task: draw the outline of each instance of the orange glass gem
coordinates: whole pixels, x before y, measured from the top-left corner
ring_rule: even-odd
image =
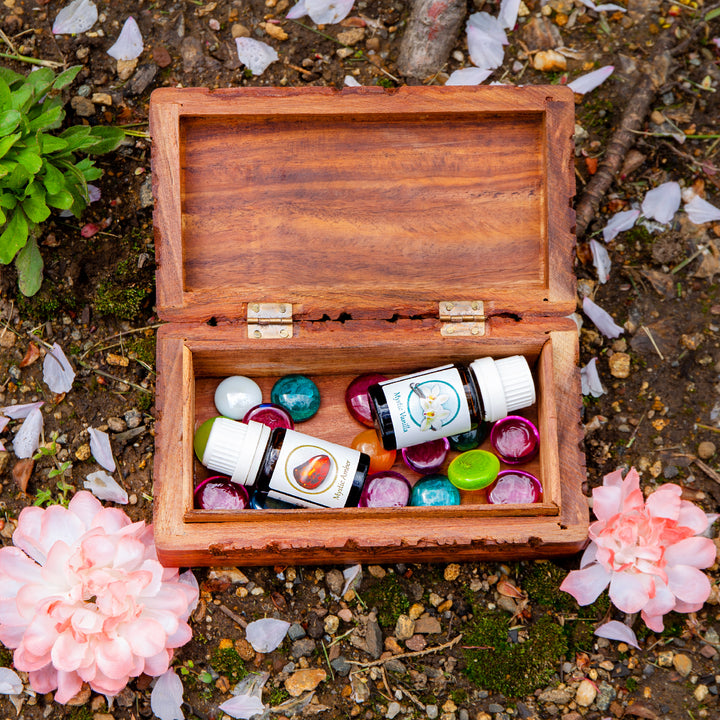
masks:
[[[362,432],[355,437],[351,444],[352,448],[370,456],[370,463],[369,474],[385,471],[391,469],[395,462],[396,454],[396,450],[385,450],[375,430],[371,429]]]

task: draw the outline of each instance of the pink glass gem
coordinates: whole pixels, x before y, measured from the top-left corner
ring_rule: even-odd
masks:
[[[403,459],[407,466],[421,474],[426,474],[431,473],[439,469],[445,461],[450,445],[448,438],[441,438],[403,449],[402,454]]]
[[[488,502],[495,504],[524,504],[540,502],[542,494],[542,485],[536,477],[524,471],[518,470],[506,470],[500,472],[495,482],[487,491]]]
[[[508,416],[494,424],[489,437],[493,448],[502,461],[508,464],[518,464],[527,462],[537,455],[539,443],[539,435],[537,427],[529,420],[520,416]]]
[[[222,476],[213,476],[201,482],[194,491],[194,503],[196,508],[208,510],[239,510],[247,508],[249,504],[249,496],[244,486],[233,482],[229,478]]]
[[[294,429],[294,423],[288,411],[281,406],[273,403],[263,403],[251,408],[243,418],[243,422],[247,423],[250,420],[263,424],[273,429],[277,428]]]
[[[368,476],[359,502],[358,507],[403,507],[407,505],[410,497],[411,487],[407,479],[399,473],[392,471],[387,471]]]
[[[345,392],[345,400],[347,408],[354,419],[368,427],[372,427],[373,423],[369,399],[367,395],[367,390],[370,386],[387,380],[386,376],[376,373],[369,373],[358,376],[352,381]]]

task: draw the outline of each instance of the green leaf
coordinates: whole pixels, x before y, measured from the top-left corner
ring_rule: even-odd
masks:
[[[47,154],[67,149],[68,144],[67,141],[59,137],[47,134],[40,133],[38,137],[40,142],[43,154]]]
[[[35,223],[42,223],[50,216],[50,210],[45,201],[45,196],[43,192],[41,195],[32,195],[23,200],[22,205],[23,209],[30,220]]]
[[[61,190],[60,192],[47,195],[46,200],[47,204],[53,207],[64,210],[69,209],[72,207],[74,200],[72,194],[66,190]]]
[[[43,273],[43,261],[41,256],[34,236],[30,236],[25,246],[17,255],[15,263],[18,274],[18,285],[21,292],[26,296],[32,296],[39,290],[42,283]]]
[[[51,86],[55,90],[61,90],[71,83],[75,78],[82,68],[82,65],[78,65],[69,68],[63,72],[59,74]]]
[[[22,118],[21,113],[13,109],[0,111],[0,137],[8,135],[14,131],[20,123]]]
[[[32,104],[33,94],[33,87],[25,82],[23,85],[13,92],[12,99],[12,108],[19,111],[25,111]]]
[[[10,86],[19,81],[25,82],[25,78],[22,74],[17,73],[9,68],[0,66],[0,78]]]
[[[39,130],[52,129],[59,127],[64,117],[64,111],[62,107],[56,105],[44,111],[35,118],[30,121],[29,126],[29,132],[34,132]]]
[[[0,206],[0,226],[1,228],[4,224],[6,220],[6,215],[3,209]]]
[[[29,73],[25,81],[32,86],[34,97],[39,99],[50,89],[55,78],[54,73],[50,68],[44,67]]]
[[[40,156],[28,149],[16,153],[16,159],[25,169],[30,175],[35,175],[42,168],[42,160]]]
[[[8,209],[12,209],[17,205],[17,200],[15,196],[10,193],[0,193],[0,207]]]
[[[720,8],[714,8],[708,12],[704,18],[705,22],[708,22],[718,17],[720,17]]]
[[[22,136],[19,132],[11,135],[6,136],[0,140],[0,158],[6,155],[6,154],[18,139]]]
[[[62,191],[65,187],[66,182],[62,173],[52,164],[45,161],[44,166],[45,172],[42,181],[49,194],[56,194]]]
[[[118,147],[125,137],[124,131],[120,128],[109,126],[96,126],[91,129],[91,136],[97,140],[96,144],[86,150],[90,154],[103,154],[114,150]]]
[[[68,146],[65,152],[74,152],[80,150],[86,150],[97,143],[97,138],[90,136],[91,127],[87,126],[74,126],[62,132],[59,136],[68,142]]]
[[[4,183],[7,187],[19,191],[23,190],[32,177],[20,162],[10,163],[13,166],[11,171],[5,180]],[[4,162],[0,161],[0,165]]]
[[[10,263],[20,249],[24,247],[27,241],[28,235],[28,225],[24,214],[21,208],[16,208],[9,222],[6,224],[4,232],[0,236],[0,263],[5,264]]]
[[[12,161],[5,159],[7,160],[0,160],[0,178],[5,177],[13,171],[17,165],[16,161]]]
[[[0,109],[10,109],[11,107],[12,97],[10,88],[7,82],[5,82],[0,76]]]

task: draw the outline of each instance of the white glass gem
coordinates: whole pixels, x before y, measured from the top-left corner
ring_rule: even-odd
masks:
[[[242,376],[231,376],[222,381],[216,389],[214,399],[215,405],[220,415],[236,420],[241,420],[250,409],[262,403],[262,391],[256,382],[249,378]]]

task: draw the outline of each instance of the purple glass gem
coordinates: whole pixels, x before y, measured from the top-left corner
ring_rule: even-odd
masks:
[[[402,456],[404,461],[408,467],[421,474],[427,474],[432,473],[439,469],[445,461],[450,445],[448,438],[441,438],[421,444],[402,449]]]
[[[491,445],[501,460],[507,464],[518,464],[528,462],[538,453],[539,435],[537,427],[529,420],[520,416],[508,416],[495,423],[490,434]]]
[[[265,425],[273,429],[277,428],[294,429],[294,423],[291,416],[287,410],[281,406],[273,403],[264,403],[255,406],[248,411],[242,420],[246,423],[251,420]]]
[[[411,487],[408,481],[402,474],[392,471],[386,471],[370,475],[367,479],[359,502],[358,507],[405,507],[408,503],[411,491]]]
[[[498,504],[526,504],[539,502],[542,495],[542,485],[536,477],[529,473],[519,470],[506,470],[500,472],[496,480],[487,491],[487,498],[489,503]]]
[[[201,482],[194,491],[194,504],[196,508],[208,510],[239,510],[247,508],[249,504],[249,496],[244,486],[233,482],[229,478],[222,476],[212,476]]]
[[[373,426],[372,416],[369,399],[367,395],[367,390],[370,386],[387,380],[386,376],[376,373],[367,373],[359,376],[352,380],[345,393],[345,400],[347,408],[354,419],[363,424],[369,427]]]

